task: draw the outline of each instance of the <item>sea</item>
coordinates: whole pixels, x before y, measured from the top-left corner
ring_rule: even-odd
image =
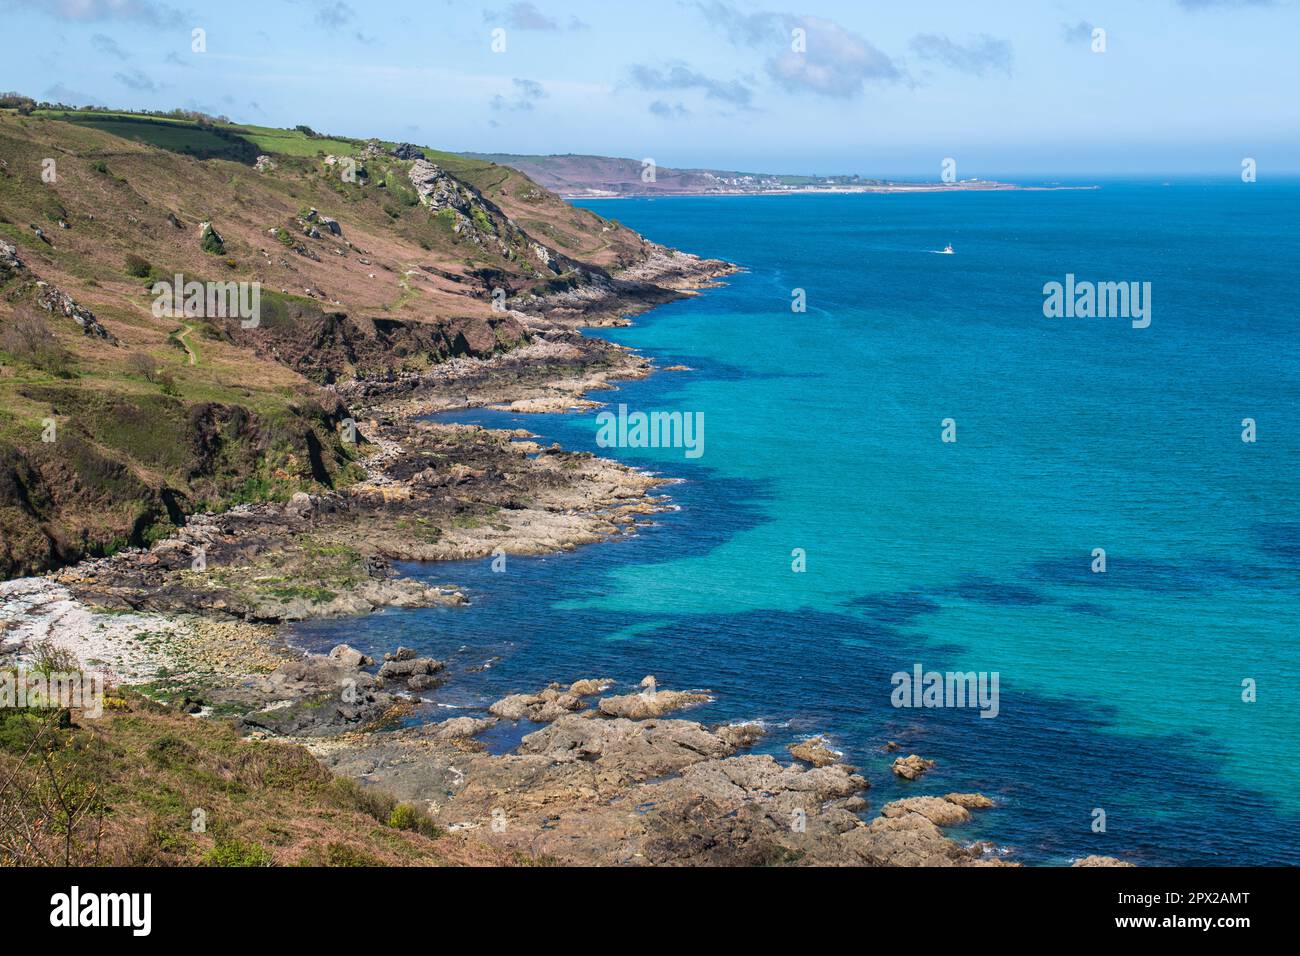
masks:
[[[704,426],[699,448],[610,446],[597,410],[540,416],[476,410],[441,419],[516,428],[669,477],[672,508],[633,535],[570,552],[539,557],[401,566],[402,573],[464,589],[468,607],[386,611],[361,620],[308,622],[295,628],[294,641],[317,650],[343,640],[374,654],[404,644],[450,662],[451,683],[429,694],[418,720],[476,713],[504,694],[587,677],[611,677],[628,690],[650,673],[662,688],[708,689],[713,701],[679,715],[704,722],[762,721],[768,733],[757,749],[785,759],[788,744],[820,733],[870,780],[868,818],[900,796],[979,791],[997,802],[951,835],[991,842],[1011,860],[1058,865],[1095,853],[1146,864],[1300,864],[1300,341],[1296,289],[1300,276],[1300,180],[1093,181],[1088,189],[627,199],[584,203],[656,241],[743,267],[717,287],[636,317],[630,327],[594,333],[639,350],[670,370],[592,396],[628,413],[679,412]],[[1078,292],[1089,284],[1122,283],[1146,318],[1121,313],[1118,286],[1101,286],[1110,315],[1045,308],[1052,282]],[[904,781],[889,770],[896,756],[916,753],[936,763],[920,780]],[[536,726],[500,725],[485,740],[500,753]],[[984,682],[985,698],[963,697],[966,675]]]

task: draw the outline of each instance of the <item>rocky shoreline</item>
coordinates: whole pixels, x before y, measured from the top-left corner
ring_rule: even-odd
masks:
[[[467,599],[453,584],[430,586],[396,574],[393,562],[468,559],[498,554],[533,555],[566,551],[634,531],[672,504],[658,491],[668,481],[587,453],[539,445],[527,431],[424,422],[418,416],[458,405],[453,390],[467,391],[452,370],[442,370],[440,382],[399,398],[352,389],[365,479],[347,488],[317,495],[295,494],[288,502],[237,506],[223,513],[192,516],[176,533],[147,549],[128,549],[35,577],[0,582],[0,665],[29,662],[42,642],[53,641],[116,682],[144,687],[161,699],[200,700],[228,715],[267,701],[256,682],[302,655],[284,645],[278,626],[286,622],[367,614],[382,608],[465,604]],[[535,357],[456,360],[457,369],[478,396],[512,402],[541,382],[556,391],[625,373],[629,377],[648,374],[649,364],[622,349],[609,353],[597,347],[584,352],[571,381]]]
[[[614,684],[610,679],[587,679],[506,698],[491,706],[487,718],[456,717],[415,729],[303,740],[329,767],[426,808],[438,824],[452,831],[471,831],[492,844],[546,860],[579,865],[1007,865],[990,844],[962,845],[939,830],[971,819],[967,807],[992,805],[978,794],[915,798],[886,804],[880,816],[868,823],[860,818],[869,782],[846,764],[781,763],[771,756],[742,753],[764,735],[756,724],[710,726],[663,716],[708,698],[702,694],[650,688],[599,697]],[[515,719],[537,726],[512,753],[490,755],[476,736],[501,721]]]
[[[327,655],[305,654],[286,645],[279,625],[312,618],[363,615],[382,608],[465,604],[454,583],[432,586],[396,574],[392,563],[554,553],[631,533],[672,504],[662,492],[665,480],[589,454],[540,445],[530,433],[424,421],[429,413],[482,406],[534,413],[593,407],[589,394],[652,373],[651,363],[630,350],[578,334],[578,326],[621,324],[626,316],[715,281],[733,268],[662,249],[605,286],[512,303],[531,340],[516,349],[482,358],[455,358],[421,373],[352,381],[333,387],[357,421],[366,479],[339,491],[193,517],[170,539],[39,576],[0,583],[0,663],[23,663],[48,641],[67,649],[87,666],[201,717],[233,720],[250,736],[303,743],[331,770],[421,807],[441,826],[536,860],[588,865],[1008,865],[991,843],[963,843],[944,833],[993,802],[979,794],[925,795],[894,801],[866,819],[868,782],[822,739],[791,747],[792,763],[747,752],[764,734],[757,724],[707,726],[672,714],[710,699],[706,690],[659,690],[651,677],[622,694],[611,678],[582,679],[508,696],[480,714],[406,728],[401,721],[450,678],[445,664],[399,647],[377,662],[343,644]],[[491,754],[478,736],[504,722],[528,731],[510,753]]]

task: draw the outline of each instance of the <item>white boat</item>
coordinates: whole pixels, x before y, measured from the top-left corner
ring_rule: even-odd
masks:
[[[954,254],[954,250],[952,244],[947,244],[943,250],[941,254],[947,254],[949,255]]]

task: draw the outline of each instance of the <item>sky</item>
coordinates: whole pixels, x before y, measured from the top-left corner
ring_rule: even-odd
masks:
[[[0,87],[42,99],[140,109],[188,108],[264,126],[308,125],[320,132],[412,142],[455,151],[601,154],[655,160],[660,166],[935,179],[945,158],[956,159],[958,177],[1238,174],[1244,157],[1256,159],[1260,176],[1300,171],[1300,0],[930,0],[926,2],[807,0],[795,8],[729,0],[563,0],[485,3],[442,0],[240,0],[204,4],[151,0],[0,0]]]

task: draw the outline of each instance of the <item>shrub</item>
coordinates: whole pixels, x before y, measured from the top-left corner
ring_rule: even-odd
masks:
[[[0,350],[10,355],[13,359],[62,377],[70,375],[71,356],[49,329],[43,319],[31,309],[23,307],[16,310],[0,332]]]
[[[125,258],[125,266],[127,274],[137,278],[146,278],[150,276],[152,272],[152,266],[145,258],[133,253],[128,253]]]
[[[204,227],[201,236],[201,246],[204,251],[214,255],[225,256],[225,248],[223,239],[211,224],[207,223]]]
[[[52,639],[46,638],[35,644],[35,670],[45,675],[60,673],[70,673],[80,671],[80,664],[75,654],[71,651],[54,643]]]
[[[442,834],[441,829],[422,811],[410,803],[398,803],[389,813],[387,824],[390,828],[417,832],[430,837],[436,837]]]
[[[0,93],[0,108],[9,108],[16,109],[21,115],[31,115],[36,105],[35,101],[30,97],[14,91]]]
[[[415,807],[407,803],[400,803],[391,810],[387,823],[390,828],[404,830],[412,830],[418,826],[419,812]]]
[[[128,358],[128,366],[132,374],[137,375],[150,382],[154,382],[157,371],[157,366],[152,356],[142,352],[135,352]]]
[[[199,755],[192,745],[180,738],[168,735],[157,737],[148,747],[148,755],[155,764],[162,768],[173,768],[184,767],[193,763]]]

